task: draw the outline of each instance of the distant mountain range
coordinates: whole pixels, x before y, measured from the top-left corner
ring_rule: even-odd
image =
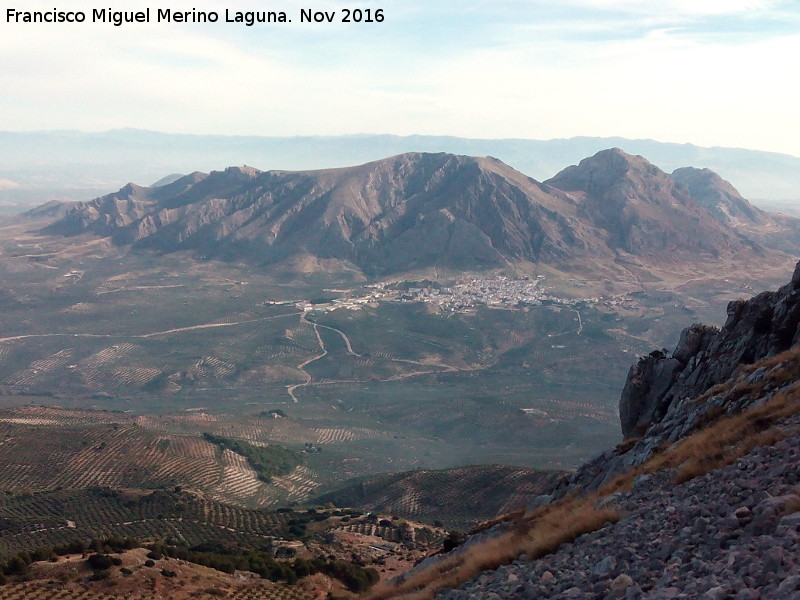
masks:
[[[650,265],[729,258],[766,259],[778,250],[797,250],[800,245],[800,220],[768,214],[752,206],[728,183],[711,171],[685,168],[671,176],[639,156],[614,149],[600,151],[541,184],[497,159],[445,154],[408,153],[354,167],[313,171],[260,171],[251,167],[234,167],[208,174],[196,172],[160,186],[146,187],[129,184],[117,192],[70,208],[45,230],[49,233],[70,236],[86,233],[112,237],[115,243],[165,252],[192,250],[203,256],[274,264],[303,257],[338,261],[340,267],[379,275],[435,266],[462,269],[496,268],[519,262],[558,264],[581,270],[594,261],[632,260]],[[62,208],[47,208],[52,211],[57,218]]]
[[[249,136],[180,135],[136,130],[115,130],[98,133],[68,131],[46,132],[0,132],[0,210],[13,210],[13,206],[30,206],[50,200],[84,200],[106,193],[131,181],[146,185],[159,180],[169,173],[187,173],[197,169],[208,171],[221,165],[248,164],[267,170],[283,169],[300,170],[348,166],[407,152],[441,152],[477,156],[494,156],[529,176],[541,180],[551,177],[565,166],[608,147],[619,147],[628,153],[643,155],[666,171],[689,165],[699,168],[710,168],[734,184],[748,198],[776,203],[800,200],[800,158],[781,154],[732,148],[705,148],[692,145],[619,138],[577,138],[542,141],[519,139],[486,140],[436,136],[365,135],[285,138]]]

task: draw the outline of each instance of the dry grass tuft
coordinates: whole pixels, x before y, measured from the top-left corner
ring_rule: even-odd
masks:
[[[620,454],[626,453],[636,445],[643,438],[635,436],[627,438],[621,442],[615,447],[615,451]]]
[[[784,507],[782,515],[792,514],[796,512],[800,511],[800,488],[795,488],[791,493],[793,497],[790,501],[789,500]]]
[[[525,509],[520,509],[509,513],[500,515],[490,520],[481,523],[474,527],[469,533],[472,534],[476,534],[487,530],[501,523],[510,522],[516,522],[521,520],[525,514]]]

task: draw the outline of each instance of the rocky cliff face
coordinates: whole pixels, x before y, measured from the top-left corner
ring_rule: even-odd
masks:
[[[653,425],[661,422],[668,412],[676,413],[685,401],[701,395],[712,387],[729,379],[738,368],[782,352],[800,343],[800,263],[790,283],[775,292],[765,292],[747,301],[742,300],[729,303],[727,321],[721,330],[696,324],[683,331],[677,346],[671,354],[656,351],[641,359],[631,369],[620,400],[620,417],[623,435],[627,437],[644,433]]]
[[[695,324],[684,330],[674,351],[657,350],[642,358],[630,369],[619,403],[621,429],[626,442],[586,463],[555,491],[555,497],[560,497],[576,489],[595,490],[621,473],[648,460],[664,445],[680,440],[707,423],[712,415],[716,417],[740,413],[765,401],[796,382],[791,359],[750,372],[749,366],[800,346],[800,262],[790,282],[776,291],[762,293],[748,300],[740,300],[729,303],[727,321],[721,329]]]

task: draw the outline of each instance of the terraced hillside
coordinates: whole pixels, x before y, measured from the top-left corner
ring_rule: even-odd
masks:
[[[133,537],[141,540],[170,538],[191,546],[216,540],[260,548],[271,539],[290,537],[287,523],[298,516],[290,512],[271,512],[245,509],[211,500],[194,493],[161,490],[153,491],[119,490],[98,487],[84,490],[65,490],[31,493],[5,494],[0,497],[0,555],[8,556],[19,551],[64,544],[76,540],[102,539],[114,536]]]
[[[464,530],[502,514],[511,512],[527,505],[531,498],[545,492],[553,486],[562,473],[518,468],[496,465],[466,467],[436,471],[425,470],[383,475],[346,485],[341,489],[318,497],[318,502],[331,502],[338,506],[358,507],[365,510],[390,512],[400,516],[430,522],[439,521],[448,528]]]
[[[324,597],[330,592],[343,599],[405,568],[431,552],[444,539],[444,530],[413,522],[350,510],[245,510],[207,500],[196,494],[177,491],[116,491],[104,487],[88,490],[9,495],[0,498],[0,598],[107,599],[114,598],[189,598],[224,597],[245,600],[295,600]],[[130,550],[145,545],[149,550]]]
[[[156,489],[180,486],[202,491],[207,497],[241,506],[259,507],[281,505],[304,498],[315,485],[306,468],[299,466],[269,482],[263,480],[244,456],[204,439],[200,433],[180,435],[146,427],[148,421],[123,414],[98,411],[72,411],[39,407],[0,410],[0,455],[4,464],[0,474],[0,490],[9,492],[44,491],[98,487]]]

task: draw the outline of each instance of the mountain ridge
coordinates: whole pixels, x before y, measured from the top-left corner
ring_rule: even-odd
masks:
[[[263,171],[250,167],[233,167],[207,174],[197,172],[162,187],[145,188],[130,183],[118,192],[71,208],[64,217],[47,227],[44,232],[70,236],[85,232],[112,237],[115,243],[165,252],[190,249],[205,255],[235,260],[244,257],[267,264],[302,255],[338,260],[372,275],[435,266],[469,269],[501,268],[514,261],[563,263],[602,259],[610,263],[623,253],[653,263],[676,261],[696,252],[710,259],[736,255],[759,258],[770,252],[703,208],[667,174],[645,160],[615,149],[603,151],[541,184],[492,157],[479,158],[447,154],[407,153],[353,167],[305,171]],[[609,180],[597,187],[599,173]],[[596,178],[588,188],[584,178]]]

